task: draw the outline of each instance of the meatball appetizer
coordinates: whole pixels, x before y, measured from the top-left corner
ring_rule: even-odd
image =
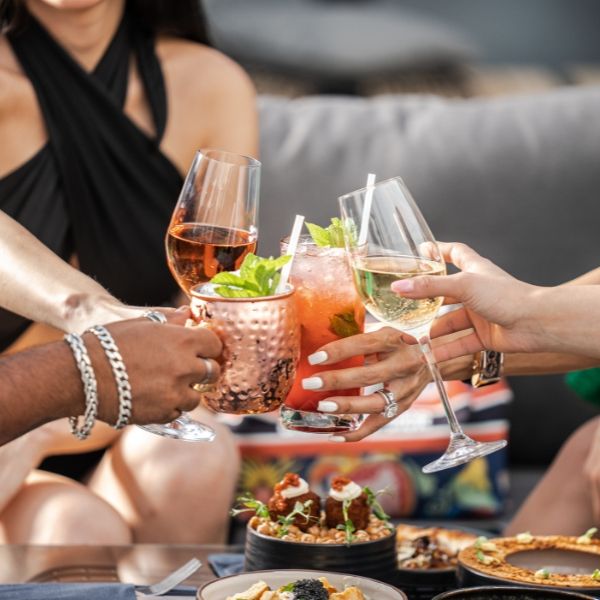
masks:
[[[306,531],[313,525],[319,522],[321,511],[321,502],[319,496],[310,490],[308,483],[297,474],[287,473],[281,481],[274,486],[274,494],[269,500],[267,505],[272,520],[277,521],[280,516],[286,517],[296,510],[298,503],[302,505],[303,509],[303,513],[295,516],[293,524],[302,531]]]
[[[326,525],[331,528],[336,528],[340,525],[345,525],[346,521],[350,520],[353,524],[356,530],[366,530],[369,524],[371,512],[368,496],[363,488],[348,478],[341,476],[332,478],[331,487],[326,501],[325,510]]]

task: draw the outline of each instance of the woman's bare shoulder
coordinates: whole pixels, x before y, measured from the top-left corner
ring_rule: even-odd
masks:
[[[204,92],[209,98],[214,98],[224,94],[243,94],[253,98],[254,92],[254,87],[248,75],[240,65],[216,49],[194,42],[178,38],[168,37],[161,37],[157,44],[157,53],[166,76],[178,91],[192,90],[195,95]]]
[[[17,102],[21,88],[26,83],[26,79],[15,57],[5,36],[0,36],[0,110],[4,110],[9,108]]]

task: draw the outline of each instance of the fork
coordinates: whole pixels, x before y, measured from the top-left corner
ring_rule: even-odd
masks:
[[[165,594],[184,581],[200,568],[203,564],[198,559],[193,558],[178,569],[160,581],[149,586],[136,586],[136,592],[144,596],[160,596]]]

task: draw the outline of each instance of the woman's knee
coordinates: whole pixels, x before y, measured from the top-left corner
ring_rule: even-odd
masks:
[[[113,508],[82,485],[61,478],[39,476],[30,478],[0,516],[0,521],[3,525],[5,541],[9,543],[54,544],[125,544],[131,542],[131,533],[126,523]]]
[[[600,426],[600,417],[596,417],[587,421],[576,429],[567,439],[560,450],[556,460],[565,461],[580,461],[576,464],[583,465],[582,461],[586,458],[592,443],[594,435]]]
[[[142,479],[153,488],[187,491],[209,485],[216,491],[232,490],[239,474],[240,462],[238,449],[234,437],[229,429],[221,424],[213,421],[209,424],[216,430],[216,439],[210,444],[184,444],[150,435],[138,429],[133,429],[127,432],[120,441],[117,450],[121,460],[129,467],[129,471],[138,481]]]

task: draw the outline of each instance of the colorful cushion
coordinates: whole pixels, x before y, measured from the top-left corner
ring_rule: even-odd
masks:
[[[392,517],[442,518],[491,517],[502,513],[508,486],[506,449],[457,468],[430,475],[421,473],[421,467],[439,456],[447,447],[449,430],[434,386],[429,386],[415,403],[411,409],[380,431],[359,443],[337,444],[327,442],[325,436],[286,431],[278,426],[277,431],[238,434],[243,463],[239,486],[240,492],[250,491],[263,502],[267,500],[275,483],[288,471],[298,472],[307,480],[316,492],[325,495],[330,478],[336,474],[345,474],[363,485],[368,485],[375,490],[386,490],[381,499],[384,508]],[[467,434],[482,442],[504,439],[508,436],[507,405],[512,398],[512,392],[505,382],[477,389],[458,382],[450,382],[447,387],[451,402]]]

